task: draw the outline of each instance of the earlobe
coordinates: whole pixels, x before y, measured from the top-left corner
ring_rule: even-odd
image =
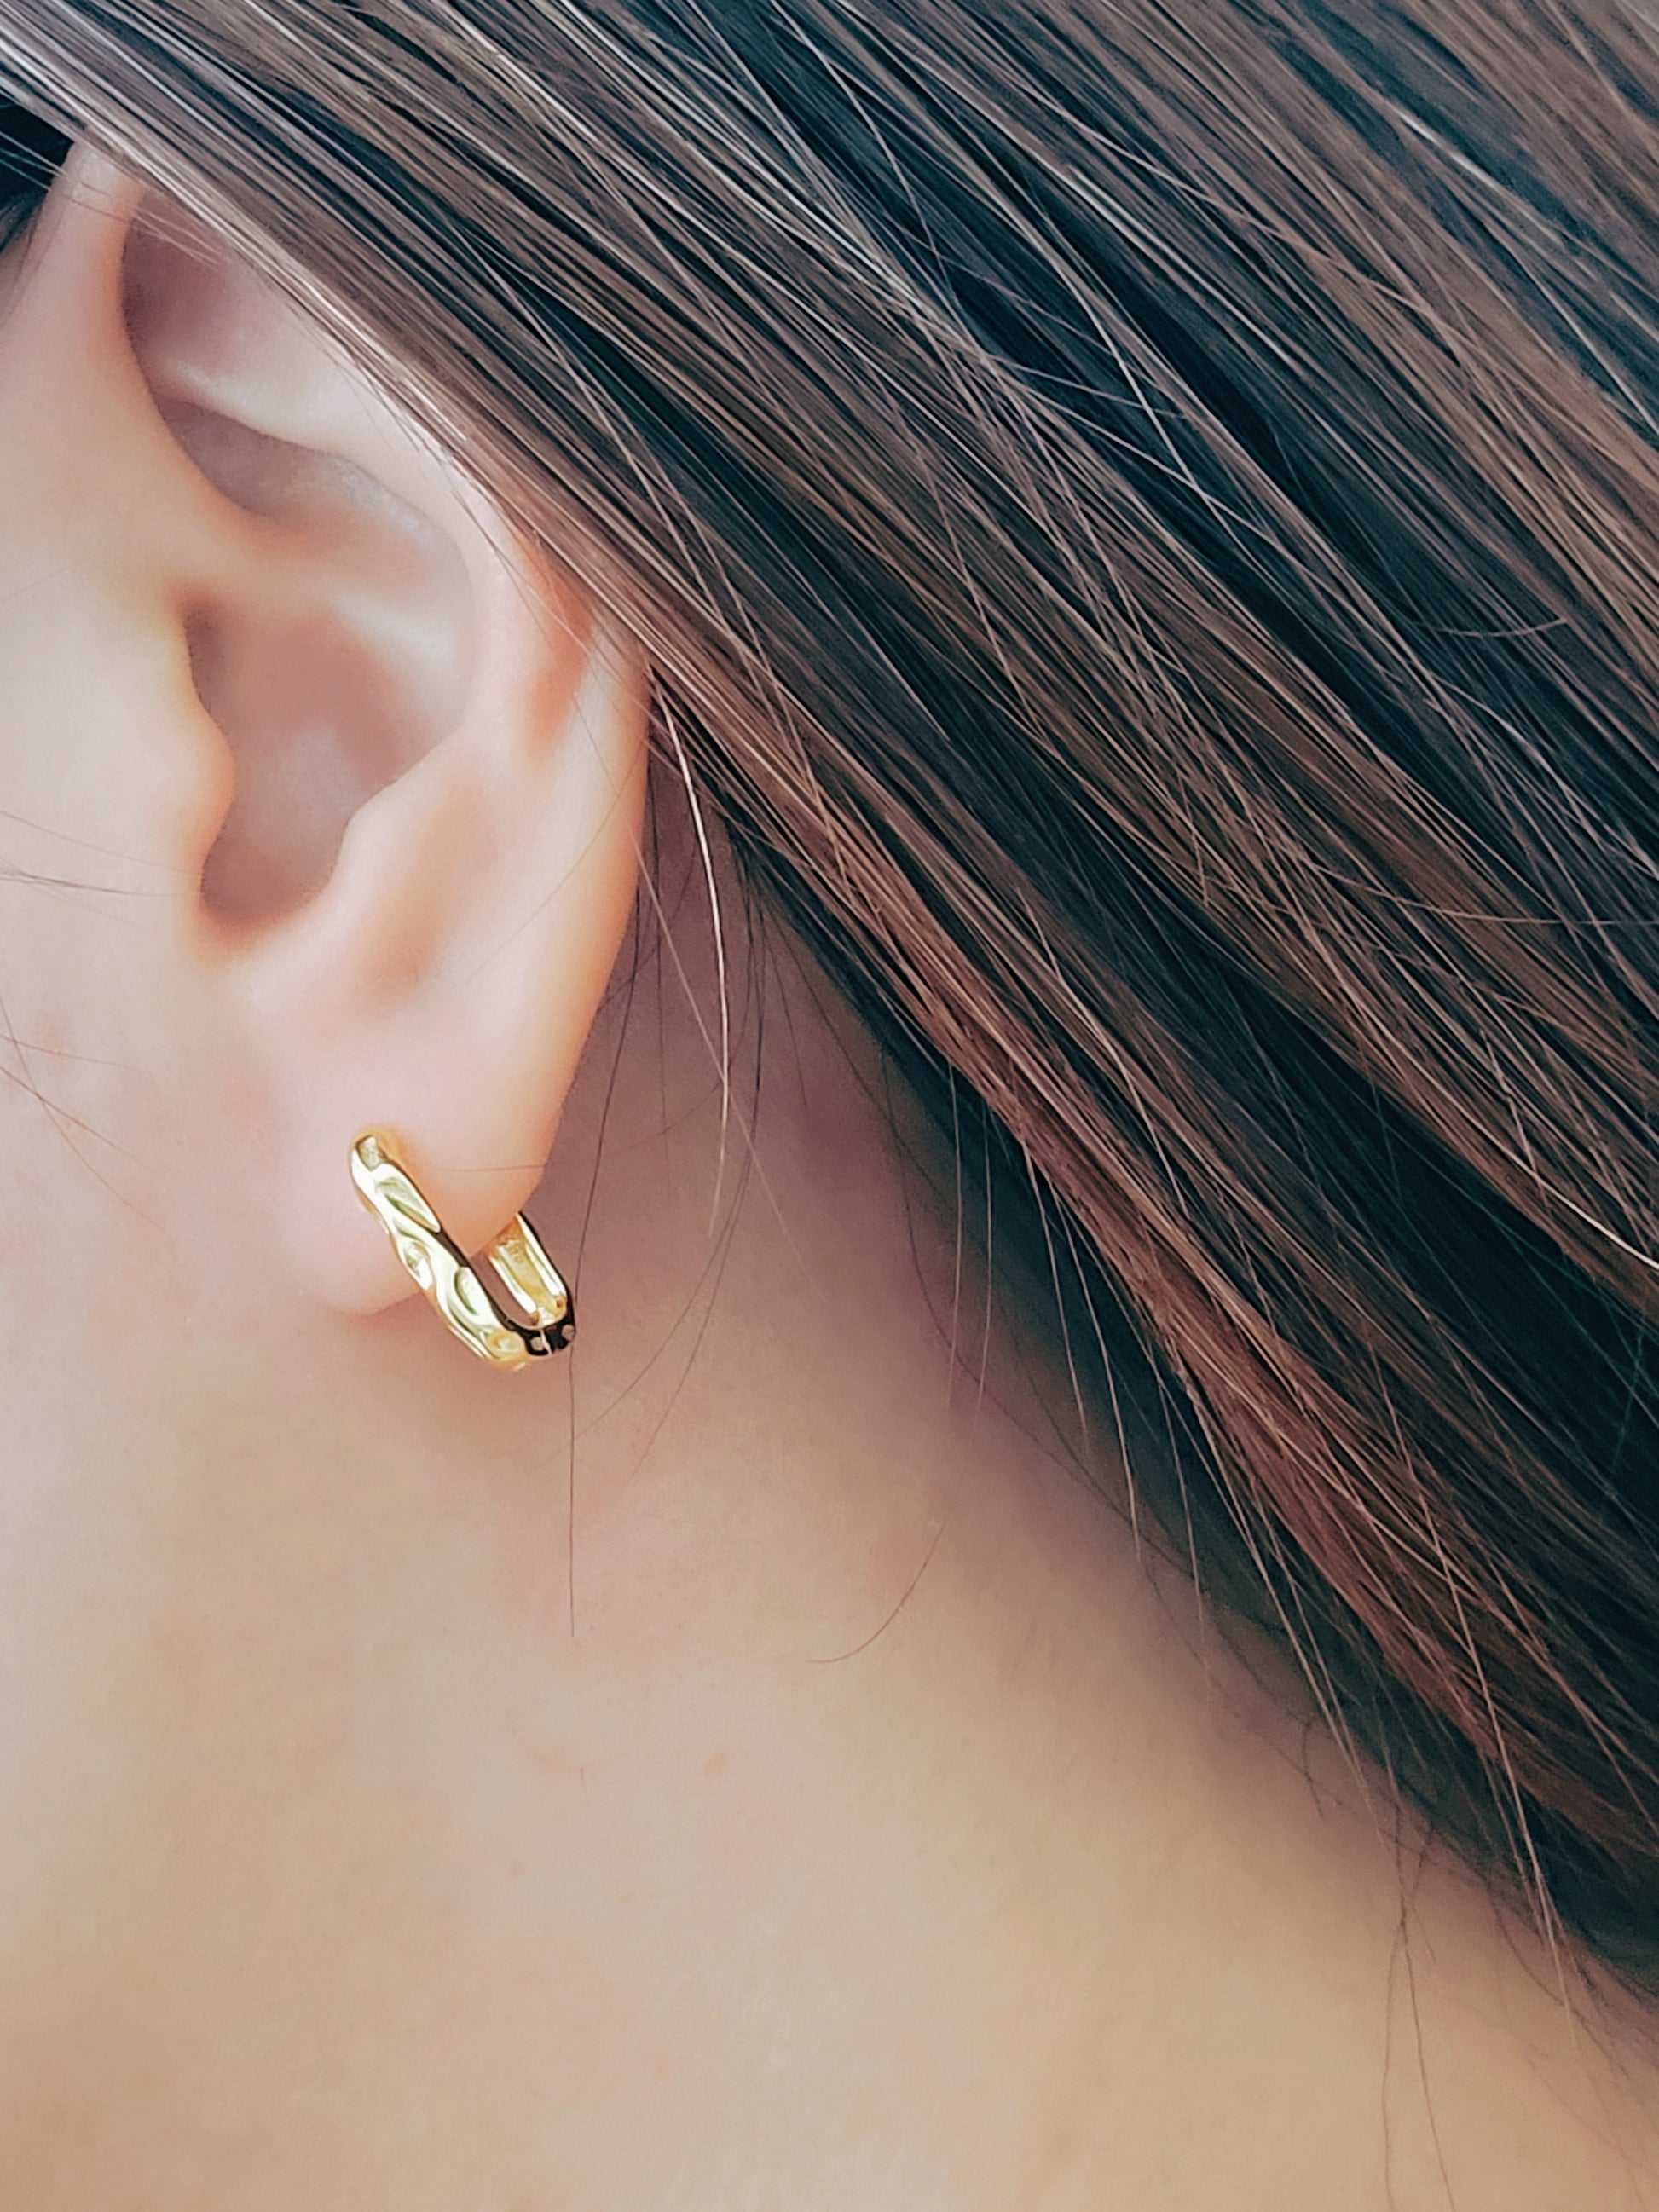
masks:
[[[111,777],[178,783],[154,811],[156,859],[194,890],[167,951],[218,1005],[235,1070],[221,1134],[229,1150],[258,1148],[272,1239],[298,1282],[337,1309],[368,1311],[407,1293],[410,1284],[353,1188],[350,1147],[368,1127],[393,1127],[450,1233],[474,1251],[528,1203],[633,907],[643,806],[648,683],[636,653],[598,617],[555,551],[522,544],[453,463],[420,438],[300,313],[179,209],[146,195],[94,156],[76,155],[44,211],[23,283],[53,289],[53,310],[0,328],[0,367],[47,416],[75,353],[98,451],[75,479],[78,537],[94,546],[79,584],[96,602],[104,649],[149,672],[116,712],[77,717]],[[174,739],[161,755],[143,733],[161,726]]]

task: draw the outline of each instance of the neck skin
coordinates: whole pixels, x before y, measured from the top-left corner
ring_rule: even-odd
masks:
[[[667,823],[662,874],[673,948],[642,922],[635,984],[607,1002],[532,1218],[580,1283],[579,1342],[561,1362],[502,1376],[471,1360],[417,1297],[373,1320],[341,1321],[243,1271],[231,1193],[169,1118],[179,1068],[210,1049],[208,1009],[82,1005],[15,1045],[7,1092],[0,1642],[0,2199],[38,2212],[559,2206],[672,2212],[1010,2212],[1629,2207],[1659,2203],[1647,2064],[1561,2008],[1549,1960],[1501,1927],[1476,1886],[1419,1853],[1375,1780],[1369,1808],[1338,1755],[1243,1670],[1054,1447],[1065,1370],[994,1306],[984,1380],[951,1361],[948,1316],[983,1300],[971,1266],[959,1296],[952,1224],[895,1142],[876,1055],[779,933],[733,943],[734,889],[721,863],[738,1068],[728,1111],[716,1072],[720,981],[684,823]],[[19,924],[58,894],[34,883],[3,893]]]

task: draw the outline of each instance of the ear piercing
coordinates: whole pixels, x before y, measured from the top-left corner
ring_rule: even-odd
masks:
[[[386,1227],[399,1259],[454,1334],[486,1361],[502,1369],[517,1369],[565,1348],[574,1331],[571,1294],[529,1223],[520,1214],[486,1249],[486,1255],[530,1325],[504,1312],[449,1235],[401,1162],[385,1131],[368,1130],[351,1147],[349,1172],[362,1202]]]

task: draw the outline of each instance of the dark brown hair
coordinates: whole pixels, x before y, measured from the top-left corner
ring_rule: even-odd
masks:
[[[1659,30],[1626,5],[1424,0],[812,0],[704,7],[620,0],[7,0],[0,90],[164,183],[306,296],[505,502],[627,611],[654,659],[663,739],[685,744],[751,869],[915,1074],[977,1097],[1060,1230],[1073,1310],[1093,1278],[1121,1299],[1183,1414],[1183,1480],[1209,1571],[1284,1627],[1328,1710],[1479,1863],[1521,1885],[1628,1978],[1659,1989],[1659,1494],[1656,1476],[1655,992],[1659,983]]]

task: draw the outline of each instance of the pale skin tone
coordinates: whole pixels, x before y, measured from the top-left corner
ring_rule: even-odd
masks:
[[[950,1358],[957,1260],[950,1212],[892,1132],[876,1054],[781,938],[766,960],[726,944],[741,1067],[765,1003],[759,1082],[719,1083],[719,984],[695,839],[665,799],[659,876],[674,950],[641,884],[646,672],[554,564],[514,556],[486,507],[285,307],[185,247],[117,172],[77,155],[30,240],[0,264],[0,1017],[8,1033],[0,1190],[0,2201],[40,2212],[1012,2212],[1565,2211],[1659,2205],[1650,2027],[1602,2010],[1456,1868],[1422,1856],[1374,1776],[1363,1787],[1277,1680],[1243,1669],[1058,1447],[1063,1365],[1000,1300],[985,1363]],[[389,1125],[461,1246],[474,1252],[521,1206],[580,1278],[576,1348],[523,1376],[493,1374],[445,1332],[351,1191],[346,1149],[369,1122]]]

